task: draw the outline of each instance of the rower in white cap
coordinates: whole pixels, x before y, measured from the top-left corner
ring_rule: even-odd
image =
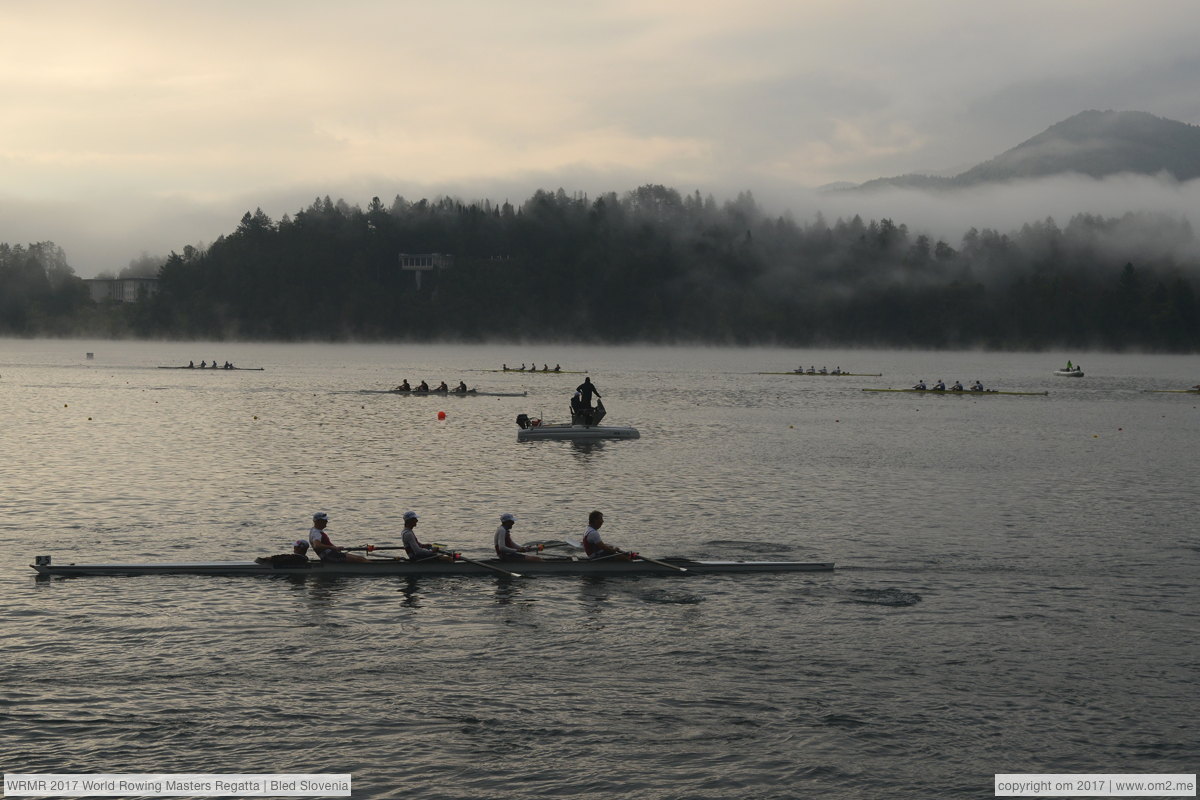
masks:
[[[410,510],[403,513],[404,525],[405,529],[402,534],[402,543],[410,561],[421,561],[436,558],[454,560],[453,554],[443,553],[435,545],[427,545],[420,542],[415,533],[415,527],[419,520],[418,516],[415,511]]]
[[[310,530],[308,540],[315,553],[321,561],[330,562],[349,562],[366,563],[368,559],[345,552],[343,548],[334,545],[325,531],[329,516],[324,512],[318,512],[313,515],[313,526]]]
[[[500,518],[501,522],[495,533],[494,540],[494,545],[497,556],[501,561],[542,561],[541,557],[526,555],[530,550],[536,551],[541,548],[536,545],[519,545],[514,542],[511,536],[511,530],[515,522],[515,516],[510,513],[503,513]]]

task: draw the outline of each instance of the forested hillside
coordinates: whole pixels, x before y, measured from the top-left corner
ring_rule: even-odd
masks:
[[[422,340],[551,339],[604,342],[632,341],[946,347],[1037,348],[1055,346],[1200,351],[1197,242],[1183,219],[1131,214],[1117,219],[1078,215],[1061,228],[1052,220],[1034,221],[1015,231],[968,230],[957,243],[933,241],[890,219],[794,220],[764,213],[748,193],[724,203],[660,186],[645,186],[626,194],[592,198],[540,191],[518,207],[448,200],[382,203],[377,197],[364,209],[326,198],[276,222],[260,211],[246,214],[237,228],[205,249],[187,247],[165,260],[157,296],[141,304],[98,309],[62,287],[79,280],[61,275],[65,262],[54,267],[35,288],[27,277],[21,307],[35,310],[0,318],[0,333],[77,333],[198,338]],[[441,253],[453,256],[453,267],[424,275],[418,291],[413,273],[399,270],[398,253]],[[9,309],[10,266],[0,259],[0,290]]]

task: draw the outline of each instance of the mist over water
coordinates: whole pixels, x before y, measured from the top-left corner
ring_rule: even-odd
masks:
[[[521,345],[484,347],[0,341],[4,495],[0,496],[0,617],[5,635],[0,735],[6,772],[353,772],[356,797],[985,797],[995,772],[1187,772],[1194,768],[1196,585],[1200,548],[1193,520],[1198,397],[1144,392],[1200,382],[1197,357],[1062,353],[1023,354]],[[834,574],[614,579],[252,579],[177,576],[36,581],[27,565],[40,552],[67,561],[239,560],[284,551],[322,509],[337,544],[396,544],[404,509],[420,512],[422,536],[483,557],[501,512],[517,514],[517,541],[579,536],[593,507],[606,512],[605,538],[651,555],[837,561]],[[638,426],[641,440],[595,444],[516,443],[516,414],[564,420],[570,392],[583,376],[485,372],[529,360],[590,372],[615,423]],[[861,392],[862,387],[907,387],[919,378],[970,381],[1048,396],[947,397]],[[526,397],[420,398],[377,393],[405,378],[530,393]],[[157,370],[201,358],[267,368],[262,372]],[[884,374],[865,378],[768,375],[803,365]],[[1083,363],[1085,379],[1053,377],[1067,357]]]

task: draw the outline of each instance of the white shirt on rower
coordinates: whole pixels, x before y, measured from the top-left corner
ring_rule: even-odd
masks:
[[[437,555],[436,551],[421,544],[417,538],[414,528],[405,528],[402,534],[402,543],[406,548],[411,559],[416,560],[432,557]]]
[[[520,554],[522,550],[509,546],[507,543],[509,535],[509,529],[502,525],[500,525],[495,532],[494,541],[495,548],[498,554]]]

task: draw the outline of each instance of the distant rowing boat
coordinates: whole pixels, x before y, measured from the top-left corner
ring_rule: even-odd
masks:
[[[883,373],[860,373],[838,372],[821,372],[799,371],[788,371],[786,372],[759,372],[754,374],[765,375],[788,375],[801,376],[824,377],[881,377]]]
[[[221,366],[215,367],[194,367],[186,366],[158,366],[157,369],[168,369],[187,370],[211,372],[232,371],[264,371],[265,368],[226,367]]]
[[[1084,377],[1084,372],[1078,368],[1071,369],[1061,369],[1054,371],[1053,375],[1068,377]]]
[[[902,393],[946,395],[974,397],[998,395],[1033,396],[1048,396],[1048,391],[1036,392],[1026,392],[991,390],[976,391],[964,390],[913,389],[877,388],[862,388],[863,392],[883,392]]]
[[[544,375],[550,375],[567,374],[571,375],[578,374],[587,374],[587,371],[551,370],[529,369],[524,370],[512,368],[506,369],[491,369],[481,370],[486,372],[509,373],[518,373]]]
[[[1146,389],[1140,390],[1144,393],[1173,393],[1196,394],[1200,394],[1200,389],[1191,388],[1191,389],[1154,390]]]
[[[836,566],[830,562],[753,561],[719,561],[667,558],[660,561],[606,559],[593,561],[582,559],[549,560],[540,562],[485,559],[477,562],[433,560],[429,562],[384,559],[363,563],[309,561],[300,566],[279,566],[253,561],[183,562],[128,564],[115,563],[65,564],[36,563],[31,566],[39,575],[49,577],[170,575],[340,577],[349,576],[451,576],[496,577],[500,571],[514,571],[530,577],[591,576],[624,576],[832,571]],[[36,561],[50,560],[43,556]]]
[[[395,389],[377,391],[384,393],[394,394],[402,396],[411,396],[426,397],[430,396],[447,397],[476,397],[480,396],[501,397],[520,397],[527,396],[528,392],[496,392],[480,391],[476,389],[470,389],[465,392],[450,390],[431,390],[425,391],[411,390],[407,391]]]

